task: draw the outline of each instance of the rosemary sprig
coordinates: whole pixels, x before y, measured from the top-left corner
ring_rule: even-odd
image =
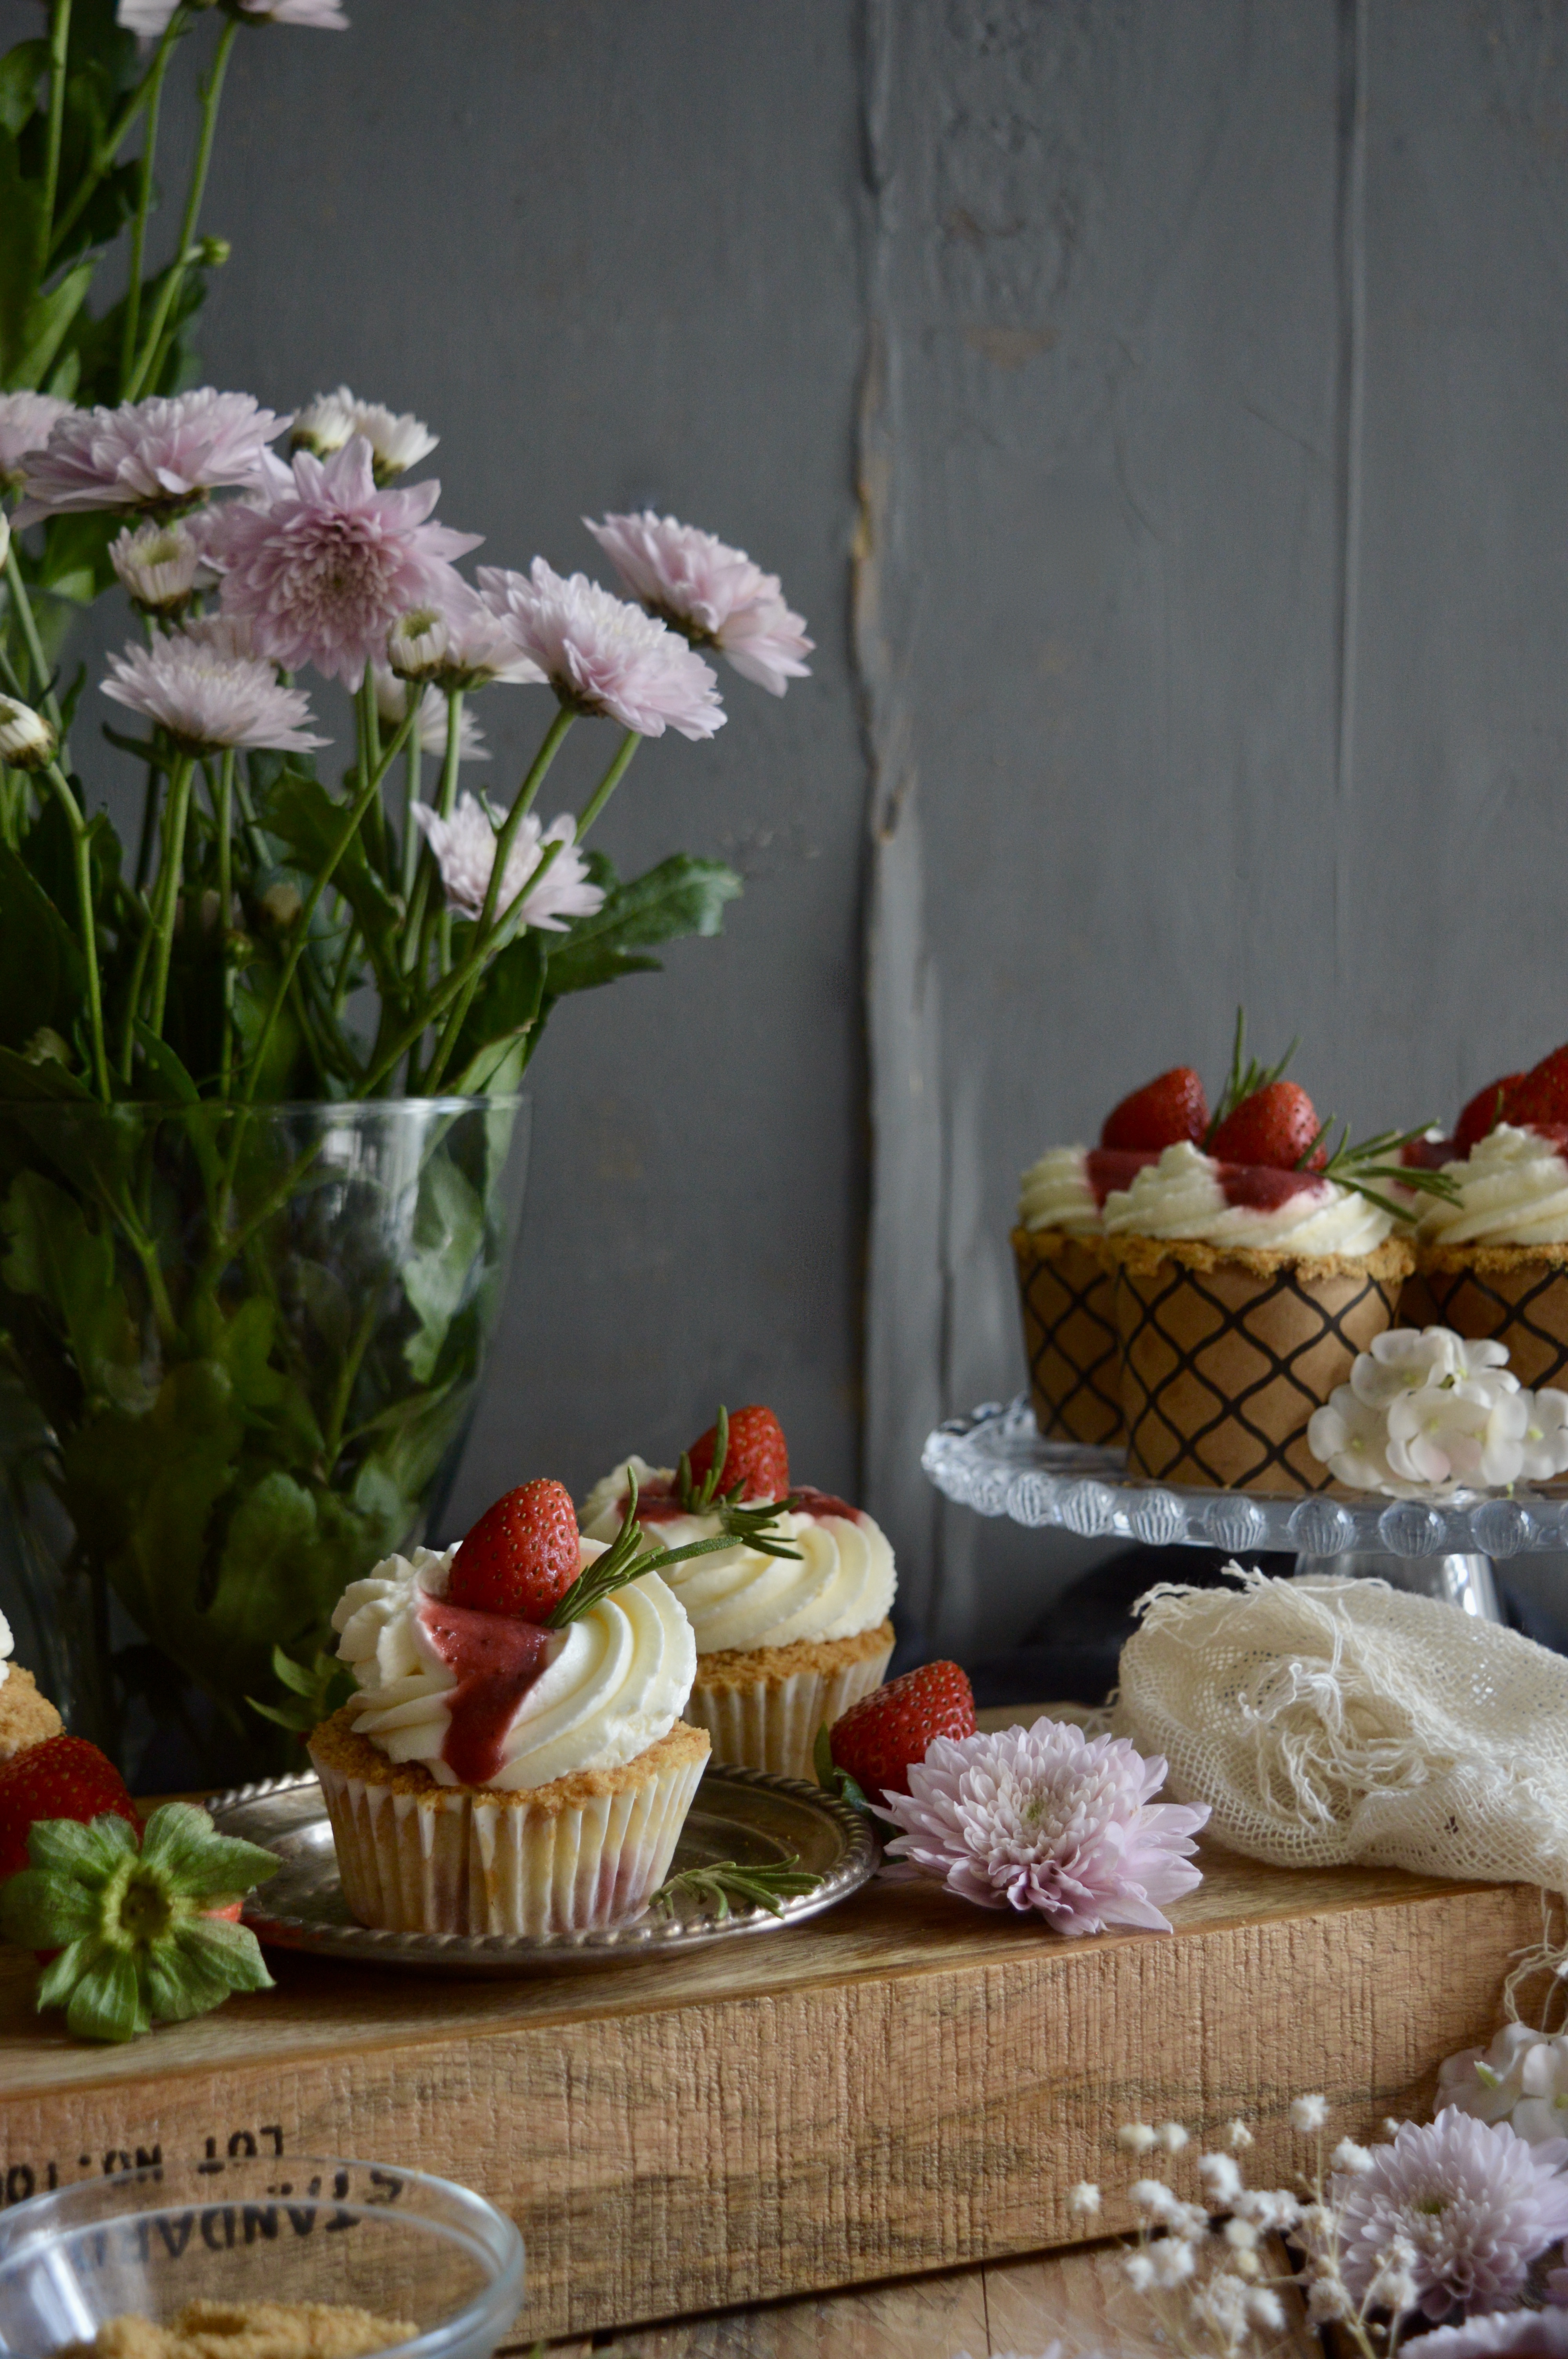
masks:
[[[851,1773],[836,1763],[832,1756],[828,1725],[825,1723],[819,1727],[814,1747],[814,1765],[818,1785],[866,1817],[879,1834],[885,1837],[887,1828],[873,1815],[871,1805],[862,1788]]]
[[[737,1482],[727,1493],[719,1490],[730,1446],[727,1408],[721,1403],[717,1411],[713,1460],[700,1487],[693,1483],[689,1453],[682,1451],[676,1473],[676,1494],[685,1513],[697,1516],[717,1512],[726,1538],[774,1558],[802,1561],[802,1551],[771,1533],[771,1527],[780,1514],[793,1511],[800,1502],[793,1491],[785,1499],[748,1507],[740,1504],[743,1483]]]
[[[1458,1201],[1457,1184],[1444,1173],[1424,1167],[1387,1161],[1406,1145],[1425,1136],[1426,1125],[1402,1132],[1382,1132],[1353,1144],[1348,1139],[1348,1125],[1342,1125],[1338,1146],[1331,1147],[1316,1175],[1362,1195],[1398,1220],[1409,1223],[1418,1217],[1411,1207],[1397,1202],[1368,1183],[1377,1180],[1392,1181],[1413,1191],[1450,1201]],[[1313,1159],[1334,1129],[1336,1117],[1329,1116],[1295,1165],[1299,1171],[1313,1169]]]
[[[1221,1125],[1242,1101],[1282,1077],[1299,1044],[1299,1036],[1291,1042],[1281,1058],[1272,1066],[1265,1067],[1255,1059],[1244,1059],[1246,1017],[1244,1006],[1238,1007],[1230,1069],[1202,1143],[1206,1151]]]
[[[628,1470],[628,1506],[618,1535],[605,1553],[582,1571],[546,1619],[545,1626],[559,1630],[583,1616],[606,1596],[645,1573],[663,1571],[672,1565],[734,1545],[728,1531],[671,1549],[649,1549],[636,1519],[638,1490],[635,1475]],[[771,1506],[764,1512],[771,1516],[778,1511]]]
[[[671,1876],[652,1897],[648,1907],[668,1908],[682,1895],[708,1903],[721,1922],[732,1915],[732,1903],[761,1907],[780,1919],[785,1914],[784,1900],[806,1896],[820,1885],[823,1876],[800,1869],[796,1854],[791,1854],[783,1864],[745,1866],[730,1860],[688,1869]]]

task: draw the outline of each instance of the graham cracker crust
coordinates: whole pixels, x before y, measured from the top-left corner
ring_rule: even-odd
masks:
[[[1535,1266],[1568,1266],[1568,1243],[1523,1245],[1465,1243],[1454,1245],[1433,1244],[1423,1246],[1420,1255],[1420,1268],[1448,1272],[1473,1269],[1481,1274],[1498,1275]]]
[[[1304,1256],[1275,1248],[1222,1247],[1205,1241],[1168,1239],[1126,1234],[1104,1239],[1107,1260],[1139,1275],[1150,1275],[1166,1261],[1202,1276],[1222,1269],[1240,1270],[1256,1277],[1271,1277],[1289,1268],[1306,1282],[1362,1277],[1394,1279],[1411,1276],[1418,1266],[1415,1247],[1405,1238],[1392,1234],[1365,1256]]]
[[[355,1733],[351,1721],[367,1707],[363,1697],[347,1704],[312,1731],[308,1742],[312,1759],[360,1782],[413,1795],[452,1799],[464,1794],[504,1808],[540,1810],[551,1815],[578,1808],[603,1794],[636,1789],[665,1769],[709,1754],[712,1745],[707,1733],[678,1720],[667,1734],[628,1763],[611,1768],[576,1771],[536,1788],[514,1789],[442,1785],[420,1762],[391,1762],[368,1737]]]
[[[33,1675],[22,1666],[12,1661],[6,1679],[0,1685],[0,1760],[6,1760],[62,1733],[63,1723],[54,1705],[38,1691]]]
[[[697,1656],[697,1683],[708,1688],[750,1688],[760,1684],[777,1685],[800,1673],[816,1672],[827,1676],[892,1647],[895,1633],[890,1619],[867,1631],[837,1640],[802,1640],[780,1647],[720,1650]]]
[[[1109,1267],[1105,1252],[1106,1239],[1100,1230],[1068,1230],[1059,1227],[1047,1226],[1032,1228],[1020,1224],[1011,1231],[1011,1242],[1015,1254],[1029,1253],[1040,1258],[1048,1258],[1060,1254],[1065,1247],[1071,1245],[1080,1247]]]

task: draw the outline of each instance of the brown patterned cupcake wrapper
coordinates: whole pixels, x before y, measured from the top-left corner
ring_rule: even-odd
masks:
[[[1109,1273],[1098,1240],[1085,1240],[1058,1230],[1031,1231],[1019,1228],[1012,1234],[1034,1415],[1041,1434],[1047,1439],[1108,1446],[1124,1438],[1119,1386],[1119,1347]]]
[[[1326,1490],[1335,1479],[1307,1447],[1307,1424],[1336,1386],[1348,1380],[1354,1359],[1392,1324],[1408,1264],[1390,1255],[1388,1275],[1346,1260],[1332,1276],[1292,1262],[1260,1269],[1209,1255],[1206,1268],[1144,1252],[1136,1267],[1115,1262],[1115,1299],[1122,1346],[1122,1398],[1128,1418],[1130,1468],[1153,1478],[1194,1485],[1290,1493]]]
[[[1509,1352],[1509,1369],[1524,1387],[1533,1390],[1544,1386],[1568,1390],[1568,1264],[1512,1251],[1503,1255],[1477,1254],[1475,1259],[1451,1268],[1430,1263],[1405,1287],[1400,1316],[1411,1325],[1443,1324],[1468,1340],[1492,1339],[1504,1344]]]

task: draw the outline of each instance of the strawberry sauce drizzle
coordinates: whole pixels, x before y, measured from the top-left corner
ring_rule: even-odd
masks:
[[[1103,1211],[1109,1192],[1129,1190],[1138,1170],[1160,1161],[1160,1150],[1122,1150],[1097,1147],[1087,1150],[1085,1159],[1087,1180],[1095,1198],[1097,1208]]]
[[[512,1615],[493,1614],[425,1595],[416,1608],[416,1617],[438,1659],[456,1674],[458,1685],[449,1697],[449,1718],[441,1757],[460,1781],[470,1786],[487,1784],[503,1765],[505,1739],[522,1700],[546,1666],[552,1632]]]
[[[1327,1183],[1309,1171],[1283,1170],[1266,1166],[1217,1163],[1216,1176],[1227,1205],[1265,1212],[1276,1210],[1302,1195],[1315,1196],[1327,1193]]]
[[[668,1483],[651,1484],[639,1492],[637,1513],[639,1524],[654,1525],[671,1522],[687,1514],[672,1486]],[[860,1511],[836,1496],[806,1485],[792,1485],[792,1494],[797,1504],[793,1511],[818,1517],[836,1516],[857,1521]],[[617,1501],[616,1515],[623,1520],[630,1499],[627,1494]]]

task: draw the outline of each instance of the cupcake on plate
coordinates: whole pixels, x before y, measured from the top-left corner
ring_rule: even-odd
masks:
[[[1507,1076],[1476,1093],[1461,1115],[1444,1172],[1453,1194],[1425,1202],[1419,1228],[1420,1272],[1407,1299],[1407,1310],[1454,1329],[1468,1340],[1491,1339],[1507,1346],[1510,1368],[1526,1388],[1568,1387],[1568,1046],[1563,1046],[1527,1074]]]
[[[835,1496],[790,1484],[785,1440],[771,1409],[755,1405],[719,1418],[673,1469],[655,1469],[633,1455],[596,1484],[582,1511],[584,1534],[600,1538],[618,1527],[635,1484],[637,1516],[647,1536],[677,1551],[701,1542],[711,1551],[670,1574],[671,1586],[690,1618],[697,1647],[696,1673],[686,1712],[711,1738],[715,1760],[808,1778],[816,1733],[881,1683],[892,1650],[895,1574],[892,1547],[871,1516]]]
[[[1322,1490],[1334,1479],[1308,1448],[1309,1421],[1374,1339],[1394,1324],[1402,1286],[1416,1264],[1409,1236],[1421,1190],[1447,1187],[1441,1175],[1390,1159],[1404,1147],[1404,1135],[1389,1134],[1331,1152],[1307,1093],[1292,1082],[1240,1073],[1238,1064],[1206,1147],[1186,1140],[1170,1147],[1106,1202],[1104,1226],[1122,1348],[1121,1382],[1131,1468],[1151,1477],[1202,1486],[1288,1492]]]
[[[1201,1139],[1209,1123],[1204,1084],[1195,1071],[1182,1066],[1162,1074],[1121,1101],[1103,1123],[1098,1147],[1053,1147],[1022,1174],[1013,1245],[1034,1417],[1043,1438],[1096,1445],[1110,1445],[1125,1438],[1119,1387],[1119,1343],[1113,1304],[1111,1269],[1104,1250],[1103,1211],[1110,1193],[1129,1188],[1136,1173],[1173,1143]]]
[[[559,1483],[536,1480],[506,1495],[454,1549],[390,1558],[346,1589],[332,1620],[360,1693],[310,1734],[308,1747],[329,1811],[345,1898],[362,1924],[401,1930],[536,1937],[609,1925],[638,1915],[665,1876],[710,1749],[707,1734],[681,1721],[697,1660],[690,1623],[662,1574],[704,1544],[675,1551],[649,1545],[630,1517],[609,1540],[580,1538],[570,1497]]]

